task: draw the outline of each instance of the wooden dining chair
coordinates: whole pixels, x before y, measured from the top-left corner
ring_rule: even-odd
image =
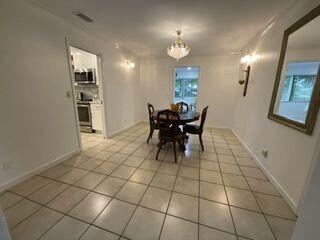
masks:
[[[201,120],[200,125],[187,124],[183,126],[183,132],[186,133],[199,135],[200,144],[201,144],[202,151],[204,151],[203,141],[202,138],[203,130],[206,118],[207,112],[209,106],[206,106],[203,110],[201,116]]]
[[[148,107],[149,119],[150,130],[149,135],[147,141],[148,144],[150,139],[151,138],[152,138],[154,130],[159,130],[159,124],[155,121],[153,116],[154,112],[154,108],[152,104],[148,103],[147,106]]]
[[[179,111],[182,112],[188,112],[189,110],[189,105],[186,103],[182,101],[175,104],[179,106]]]
[[[176,163],[177,161],[176,144],[177,141],[179,145],[179,149],[182,150],[182,147],[184,143],[184,136],[182,131],[180,130],[179,125],[180,118],[178,113],[172,111],[167,109],[168,110],[163,110],[158,112],[157,117],[157,121],[159,124],[159,128],[160,126],[158,137],[159,137],[158,150],[156,155],[156,159],[158,159],[158,156],[162,146],[169,142],[172,142],[175,160]]]

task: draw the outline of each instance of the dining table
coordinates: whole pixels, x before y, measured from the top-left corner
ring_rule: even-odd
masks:
[[[185,125],[185,124],[199,120],[200,116],[200,113],[196,111],[190,110],[189,111],[181,112],[177,112],[179,115],[179,120],[177,120],[179,125]],[[157,116],[158,112],[163,110],[164,109],[159,109],[154,111],[152,116],[154,120],[157,120]]]

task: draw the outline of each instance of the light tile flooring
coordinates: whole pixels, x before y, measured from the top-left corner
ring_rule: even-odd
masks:
[[[107,141],[99,135],[91,134],[82,134],[84,150],[80,154],[32,178],[0,195],[0,202],[4,210],[13,239],[57,239],[62,240],[83,239],[118,239],[149,240],[156,239],[167,240],[171,239],[178,240],[237,240],[251,239],[260,240],[289,240],[294,226],[296,217],[232,132],[228,130],[206,129],[204,136],[205,152],[199,151],[199,143],[196,136],[190,136],[186,152],[180,155],[178,163],[174,164],[172,148],[168,146],[160,152],[160,160],[155,161],[157,138],[156,132],[151,143],[146,144],[148,125],[140,124]]]

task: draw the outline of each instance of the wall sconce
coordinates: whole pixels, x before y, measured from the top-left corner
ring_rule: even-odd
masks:
[[[251,66],[250,68],[250,64],[253,60],[254,62],[254,57],[251,55],[249,54],[241,58],[240,63],[242,64],[241,67],[243,67],[243,65],[246,65],[246,69],[242,69],[241,71],[245,73],[244,78],[245,79],[240,79],[239,82],[240,85],[244,85],[243,91],[243,95],[244,97],[246,96],[248,84],[250,72]]]
[[[135,63],[128,60],[126,60],[122,65],[122,67],[127,67],[125,68],[131,69],[135,67]]]

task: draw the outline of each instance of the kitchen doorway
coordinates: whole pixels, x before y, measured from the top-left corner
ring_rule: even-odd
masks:
[[[197,101],[198,87],[199,74],[200,68],[198,67],[176,67],[174,70],[174,103],[180,102],[182,101],[186,103],[190,106],[192,110],[196,110]]]
[[[71,79],[73,94],[75,110],[77,118],[76,120],[77,124],[80,147],[85,148],[89,148],[88,144],[92,144],[102,142],[104,138],[106,138],[104,98],[103,91],[102,73],[101,68],[102,64],[102,60],[100,55],[90,52],[75,46],[69,45],[67,42]]]

